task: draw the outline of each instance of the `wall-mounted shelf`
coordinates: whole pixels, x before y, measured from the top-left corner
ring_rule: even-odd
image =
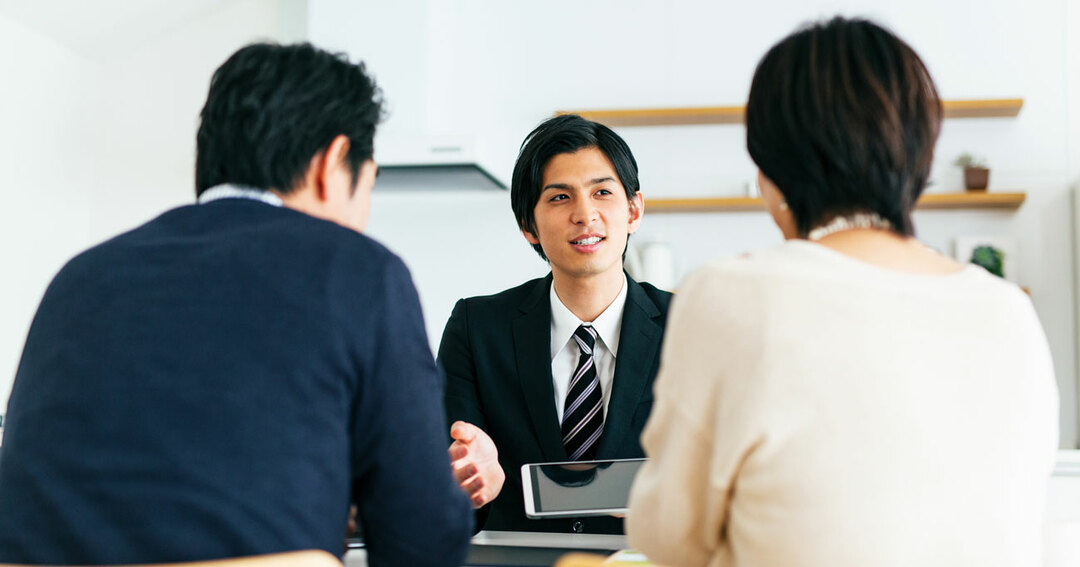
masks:
[[[1026,200],[1026,192],[998,192],[970,191],[972,192],[942,193],[930,193],[922,195],[916,205],[916,209],[984,209],[1017,210]]]
[[[585,118],[611,126],[650,126],[673,125],[726,124],[740,124],[744,122],[745,106],[719,106],[715,107],[690,107],[635,109],[613,109],[567,110],[558,111],[555,115],[578,114]],[[946,118],[1016,117],[1024,103],[1022,97],[1011,99],[993,99],[943,100],[944,114]]]
[[[603,110],[574,110],[558,111],[556,115],[577,114],[585,118],[611,127],[620,126],[696,125],[703,124],[743,124],[745,112],[745,106],[723,106],[721,107],[697,107]]]
[[[974,118],[997,117],[1017,117],[1025,101],[1021,97],[1011,99],[984,99],[962,100],[943,100],[944,118]]]
[[[963,193],[934,193],[924,194],[917,203],[917,209],[978,209],[1017,210],[1026,199],[1026,193],[1022,192],[999,193],[995,192],[965,192]],[[727,212],[764,210],[764,203],[760,198],[746,197],[720,197],[718,198],[688,198],[646,199],[645,210],[649,213],[713,212]]]

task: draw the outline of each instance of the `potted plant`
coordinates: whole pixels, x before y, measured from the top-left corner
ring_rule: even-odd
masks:
[[[963,168],[965,189],[969,191],[984,191],[988,188],[989,170],[986,166],[984,159],[976,157],[969,153],[964,153],[955,160],[954,164]]]
[[[989,245],[980,245],[974,248],[970,262],[982,267],[992,274],[1004,278],[1004,252],[996,247]]]

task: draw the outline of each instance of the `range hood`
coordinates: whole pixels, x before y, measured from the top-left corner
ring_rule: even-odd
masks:
[[[379,164],[379,173],[374,188],[378,191],[426,190],[439,191],[466,191],[507,190],[508,186],[491,168],[484,165],[493,161],[482,159],[482,145],[473,139],[460,136],[443,136],[436,140],[429,136],[414,133],[410,135],[376,139],[376,160]]]
[[[379,191],[390,190],[398,191],[405,190],[506,190],[507,186],[485,168],[474,162],[449,162],[447,163],[421,163],[380,165],[374,189]]]
[[[309,39],[317,45],[332,46],[362,60],[386,98],[383,102],[383,119],[375,131],[374,156],[380,172],[374,186],[375,192],[408,191],[506,191],[511,177],[517,141],[513,135],[507,147],[499,136],[505,126],[497,122],[476,118],[486,111],[483,97],[477,97],[459,56],[458,43],[467,40],[461,36],[456,22],[460,9],[456,3],[437,0],[410,0],[403,2],[384,2],[377,4],[379,25],[371,26],[371,3],[352,0],[307,0]],[[356,33],[357,26],[361,26],[365,33]],[[410,29],[417,33],[400,33]]]

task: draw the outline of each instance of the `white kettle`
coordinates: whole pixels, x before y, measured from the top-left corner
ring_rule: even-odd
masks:
[[[640,245],[630,242],[627,251],[624,266],[630,277],[639,282],[647,282],[663,290],[672,291],[675,285],[675,271],[673,254],[669,245],[661,240],[640,243]]]

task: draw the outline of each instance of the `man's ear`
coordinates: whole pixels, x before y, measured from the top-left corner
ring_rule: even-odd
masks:
[[[641,192],[637,192],[633,198],[629,200],[629,219],[628,234],[635,232],[639,227],[643,216],[644,208],[644,198]]]
[[[536,245],[540,244],[540,242],[536,235],[526,227],[523,224],[520,228],[523,235],[527,241],[531,244]]]
[[[347,155],[350,148],[349,139],[344,135],[337,135],[331,142],[324,151],[317,154],[312,159],[311,165],[314,175],[315,196],[321,201],[325,202],[332,198],[332,189],[342,181],[341,176],[343,172],[350,178],[344,179],[347,188],[351,193],[351,177],[347,163]]]

